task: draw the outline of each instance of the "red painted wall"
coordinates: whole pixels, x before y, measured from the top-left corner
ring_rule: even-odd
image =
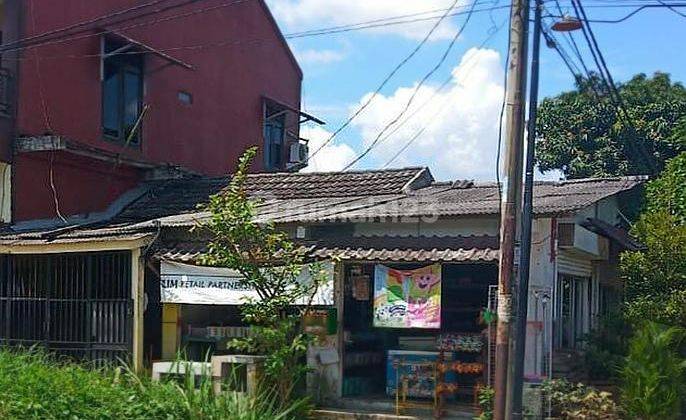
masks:
[[[133,168],[95,161],[88,158],[56,151],[51,158],[49,151],[27,155],[15,161],[14,172],[16,179],[21,180],[24,187],[28,185],[32,188],[20,188],[15,191],[15,212],[22,215],[24,220],[51,218],[57,215],[56,201],[61,215],[85,214],[102,210],[123,193],[135,187],[140,179],[141,173]],[[50,181],[51,171],[55,189],[53,193]]]
[[[262,0],[229,1],[225,0],[171,0],[125,15],[130,18],[143,12],[151,14],[112,25],[100,21],[90,31],[76,35],[80,38],[24,50],[20,67],[17,133],[24,136],[52,133],[95,147],[149,162],[175,164],[207,175],[220,175],[231,171],[240,153],[250,145],[262,145],[262,95],[266,95],[299,109],[302,74],[281,36]],[[144,102],[151,107],[143,122],[141,147],[125,148],[102,139],[101,123],[100,36],[92,36],[98,27],[117,28],[129,37],[165,52],[192,65],[194,70],[182,68],[152,54],[145,54]],[[53,166],[62,213],[71,214],[103,209],[116,195],[109,195],[105,201],[100,198],[102,163],[60,153],[60,164]],[[151,0],[65,0],[58,2],[27,0],[24,12],[25,36],[41,33],[145,3]],[[55,217],[53,198],[44,176],[31,176],[46,173],[49,160],[26,153],[15,156],[15,220]],[[119,166],[113,182],[117,192],[134,185],[130,176],[142,176],[139,172]],[[178,91],[191,92],[194,102],[188,106],[178,99]],[[182,5],[164,12],[158,8]],[[295,115],[286,124],[297,124]],[[255,169],[263,169],[260,157]],[[61,166],[63,162],[72,166],[68,170]]]

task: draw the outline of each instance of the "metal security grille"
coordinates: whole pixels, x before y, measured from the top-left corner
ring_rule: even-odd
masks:
[[[0,343],[16,346],[42,346],[53,352],[78,360],[101,362],[126,360],[132,348],[132,333],[133,303],[131,297],[131,253],[127,251],[107,252],[32,255],[3,255],[0,261]]]

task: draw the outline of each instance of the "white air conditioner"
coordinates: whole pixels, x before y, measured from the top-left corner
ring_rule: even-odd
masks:
[[[289,163],[294,164],[298,164],[306,162],[308,158],[309,149],[306,143],[299,142],[295,142],[290,144],[290,156]]]

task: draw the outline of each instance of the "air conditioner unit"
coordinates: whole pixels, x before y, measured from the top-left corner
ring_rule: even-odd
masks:
[[[290,143],[290,154],[289,163],[293,164],[297,164],[306,162],[308,158],[309,151],[307,143],[298,142]]]

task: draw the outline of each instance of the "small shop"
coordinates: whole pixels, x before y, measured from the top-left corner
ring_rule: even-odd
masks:
[[[474,263],[399,263],[393,262],[344,264],[342,363],[342,396],[386,401],[393,405],[433,408],[438,404],[473,404],[478,387],[488,384],[489,327],[496,317],[488,308],[489,293],[497,282],[497,262],[490,261]]]
[[[209,355],[219,355],[231,353],[226,346],[230,340],[247,336],[250,328],[242,321],[240,306],[247,298],[257,298],[256,292],[246,287],[240,273],[230,269],[195,265],[168,260],[160,260],[160,293],[162,332],[162,360],[174,359],[179,351],[183,351],[189,360],[202,361]],[[333,305],[333,262],[323,262],[328,278],[326,284],[320,287],[311,303],[324,309]],[[307,282],[311,279],[307,265],[304,266],[298,281]],[[315,330],[318,323],[327,322],[326,318],[309,320]],[[305,302],[294,302],[295,306]]]

